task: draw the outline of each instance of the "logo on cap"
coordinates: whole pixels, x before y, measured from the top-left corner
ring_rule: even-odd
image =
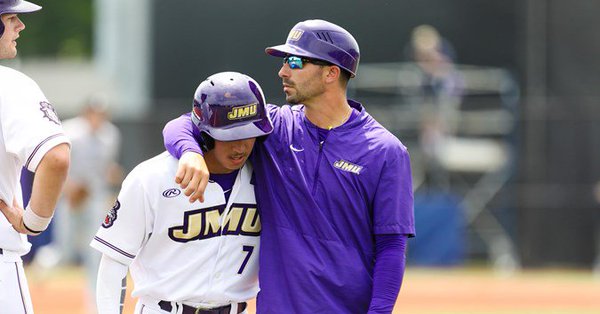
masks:
[[[291,30],[288,36],[288,40],[297,41],[300,39],[304,31],[302,30],[292,29],[294,30]]]
[[[257,114],[257,103],[253,103],[253,104],[246,105],[232,108],[232,110],[231,111],[227,113],[227,118],[230,120],[237,120],[249,117],[256,116]]]

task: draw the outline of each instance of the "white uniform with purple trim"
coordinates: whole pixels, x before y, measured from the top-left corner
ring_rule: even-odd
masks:
[[[52,148],[63,143],[69,143],[68,138],[64,135],[59,118],[51,105],[35,82],[24,74],[10,68],[0,66],[0,199],[11,206],[14,198],[23,208],[20,180],[21,171],[24,166],[33,173],[45,154]],[[31,245],[27,240],[26,236],[15,231],[4,215],[0,215],[0,248],[2,252],[0,258],[0,308],[7,313],[33,313],[26,282],[22,268],[21,256],[29,252]]]
[[[157,310],[159,300],[178,302],[192,306],[215,307],[248,300],[254,298],[259,290],[257,280],[259,240],[261,225],[254,194],[254,187],[251,183],[252,169],[249,163],[240,169],[227,203],[225,201],[224,191],[219,184],[210,181],[206,189],[204,203],[196,202],[192,204],[173,181],[179,161],[165,152],[138,165],[125,179],[117,200],[90,245],[117,261],[129,266],[135,287],[132,296],[139,297],[144,306]]]

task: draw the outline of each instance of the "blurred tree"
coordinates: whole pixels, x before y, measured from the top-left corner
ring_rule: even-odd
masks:
[[[93,11],[93,0],[72,0],[50,1],[33,0],[34,3],[41,5],[43,9],[35,14],[20,16],[26,25],[24,33],[28,40],[19,41],[19,55],[27,57],[33,56],[37,57],[76,58],[90,58],[92,54],[93,38],[92,39]]]

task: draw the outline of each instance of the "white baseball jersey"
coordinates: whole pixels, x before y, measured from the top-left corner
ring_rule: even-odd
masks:
[[[59,144],[69,142],[68,138],[64,135],[60,121],[55,111],[38,86],[34,81],[22,73],[7,67],[0,66],[0,199],[11,206],[15,198],[22,207],[22,199],[20,183],[20,178],[22,166],[34,172],[42,158],[49,150]],[[26,254],[30,248],[26,236],[17,233],[3,215],[0,215],[0,248],[16,252],[21,255]]]
[[[227,203],[225,201],[224,191],[219,184],[210,181],[205,191],[205,202],[189,203],[188,199],[173,181],[179,161],[165,152],[140,164],[125,179],[117,200],[90,245],[121,263],[129,265],[135,288],[132,294],[135,298],[143,296],[159,300],[182,302],[190,305],[225,304],[233,302],[242,302],[255,297],[258,291],[258,255],[261,226],[254,194],[254,187],[251,183],[252,169],[249,162],[239,171]]]

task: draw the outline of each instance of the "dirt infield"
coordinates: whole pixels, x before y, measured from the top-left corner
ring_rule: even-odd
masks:
[[[427,314],[474,313],[514,314],[519,313],[562,313],[567,314],[600,313],[600,280],[594,280],[590,272],[574,271],[561,271],[551,270],[522,272],[509,276],[495,273],[490,270],[434,270],[414,269],[407,272],[404,285],[397,304],[395,313]]]
[[[465,269],[443,270],[409,268],[405,276],[405,281],[396,306],[394,313],[424,314],[531,314],[535,313],[554,314],[583,314],[600,313],[600,279],[594,279],[590,272],[565,270],[552,270],[520,272],[512,275],[499,275],[488,269]],[[82,269],[61,269],[46,273],[27,268],[27,272],[36,314],[88,314],[94,312],[86,309],[86,287]],[[126,302],[124,313],[132,313],[135,301],[129,297]],[[253,301],[249,313],[255,313]]]

